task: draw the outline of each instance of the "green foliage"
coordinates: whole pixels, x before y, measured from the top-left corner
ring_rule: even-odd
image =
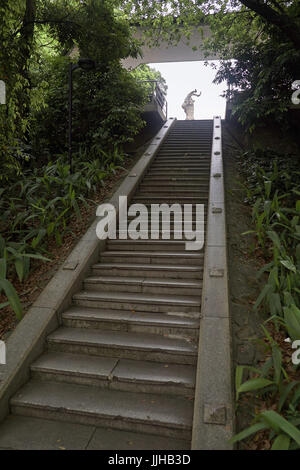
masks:
[[[273,444],[271,450],[293,450],[300,449],[300,432],[299,425],[300,419],[291,418],[287,419],[282,416],[278,413],[272,410],[267,410],[260,413],[255,420],[255,424],[235,436],[231,439],[231,443],[235,443],[248,437],[253,434],[266,429],[270,430],[270,436],[273,440]]]
[[[0,305],[0,309],[10,305],[14,311],[18,319],[21,320],[22,316],[22,307],[17,293],[14,287],[11,282],[7,278],[7,252],[4,247],[2,255],[0,259],[0,294],[4,293],[9,301]],[[2,249],[3,247],[4,239],[0,236],[0,243]]]
[[[259,271],[258,276],[268,274],[267,281],[256,301],[254,308],[263,305],[276,327],[293,340],[300,340],[300,205],[299,201],[300,177],[297,160],[294,156],[280,155],[267,149],[244,153],[242,157],[242,167],[247,180],[246,194],[247,200],[252,206],[252,217],[255,229],[250,232],[256,235],[258,245],[270,261]],[[237,401],[242,393],[254,393],[258,396],[263,396],[272,402],[273,409],[259,413],[255,418],[253,425],[239,433],[232,440],[233,444],[263,430],[269,430],[269,437],[272,442],[272,450],[300,449],[300,381],[291,380],[283,365],[283,352],[280,345],[272,337],[268,330],[263,326],[269,357],[260,368],[238,366],[236,370],[236,395]],[[243,376],[246,369],[252,376],[243,382]]]
[[[105,150],[110,150],[132,140],[136,133],[143,127],[144,123],[141,118],[141,108],[146,98],[144,89],[131,74],[122,68],[120,64],[114,63],[106,71],[86,72],[80,70],[74,71],[73,114],[73,138],[75,152],[83,145],[92,150],[93,146],[101,147]],[[66,150],[68,91],[68,73],[69,59],[54,57],[46,60],[42,63],[40,71],[35,74],[34,80],[43,89],[48,84],[44,90],[45,108],[32,115],[32,144],[34,153],[48,158],[49,154],[62,153]]]
[[[145,64],[141,64],[141,65],[134,69],[131,73],[135,78],[138,82],[152,81],[157,81],[163,91],[166,93],[168,88],[167,84],[164,78],[159,71],[156,70],[152,68]]]
[[[283,316],[283,306],[292,304],[300,305],[300,204],[298,200],[300,192],[300,174],[297,161],[293,156],[282,156],[268,150],[262,151],[248,152],[243,155],[243,168],[247,178],[247,200],[253,204],[252,217],[256,229],[249,232],[256,234],[258,243],[267,257],[271,255],[273,259],[258,273],[260,277],[263,273],[269,272],[268,280],[255,304],[256,309],[263,302],[272,316]]]
[[[60,157],[56,162],[50,162],[42,168],[25,172],[15,182],[10,184],[5,190],[0,188],[1,200],[2,222],[0,240],[0,292],[4,291],[19,320],[21,316],[20,303],[14,288],[7,278],[14,279],[18,278],[19,282],[23,282],[29,275],[32,260],[49,261],[45,255],[49,241],[54,238],[58,245],[62,244],[64,235],[69,231],[68,222],[75,217],[81,220],[80,204],[88,206],[88,196],[93,194],[98,189],[100,184],[104,185],[104,181],[106,177],[116,172],[124,161],[125,155],[116,148],[110,153],[94,148],[89,161],[83,150],[78,158],[74,158],[74,171],[70,175],[70,168],[64,156]]]
[[[264,125],[272,120],[282,123],[286,123],[288,118],[287,113],[291,103],[291,87],[293,82],[298,75],[298,66],[300,55],[289,43],[283,42],[278,35],[271,37],[266,30],[265,39],[261,40],[262,33],[258,39],[253,40],[250,36],[248,43],[236,41],[230,56],[236,59],[232,61],[221,61],[221,65],[216,75],[215,82],[219,83],[226,81],[231,87],[226,96],[231,99],[233,107],[233,113],[244,126],[251,131],[257,126],[261,125],[263,120]]]
[[[21,172],[30,160],[49,160],[53,154],[62,154],[65,150],[67,121],[69,52],[72,50],[76,57],[72,60],[77,61],[79,55],[93,59],[97,65],[96,73],[87,73],[78,69],[74,74],[74,134],[77,138],[77,144],[84,144],[88,147],[94,145],[102,145],[106,150],[131,140],[143,125],[140,115],[141,107],[145,100],[145,91],[132,75],[121,67],[120,59],[129,55],[137,56],[139,49],[130,32],[129,25],[124,16],[116,12],[117,3],[109,0],[88,0],[84,2],[77,0],[18,0],[13,7],[11,2],[5,1],[1,3],[0,17],[1,25],[0,78],[5,80],[7,87],[7,106],[0,106],[0,164],[3,169],[0,178],[8,177],[8,173]]]
[[[19,144],[19,139],[22,139],[26,131],[28,124],[27,118],[23,117],[25,97],[28,93],[28,79],[23,75],[22,70],[24,63],[21,51],[20,44],[22,39],[18,33],[21,25],[21,19],[24,14],[25,8],[25,2],[22,0],[17,0],[13,2],[7,0],[3,0],[0,5],[0,80],[3,80],[6,84],[8,106],[4,105],[0,106],[0,160],[4,173],[1,170],[0,179],[4,176],[6,171],[19,171],[19,165],[17,155]]]
[[[236,397],[238,401],[240,393],[252,392],[258,395],[271,395],[276,406],[276,410],[270,410],[261,412],[256,415],[253,424],[233,437],[231,441],[233,443],[239,442],[260,431],[265,430],[269,430],[269,439],[273,441],[272,450],[277,450],[300,449],[300,413],[299,409],[300,399],[300,381],[294,381],[290,380],[282,364],[282,354],[279,346],[273,339],[267,330],[264,328],[265,334],[269,344],[268,349],[271,355],[260,369],[247,366],[238,366],[236,369]],[[245,370],[256,376],[243,382],[243,374]]]

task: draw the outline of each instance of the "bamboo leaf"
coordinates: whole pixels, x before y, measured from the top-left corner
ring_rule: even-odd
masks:
[[[254,378],[245,382],[237,389],[238,393],[240,393],[258,390],[266,387],[275,383],[265,378]]]
[[[21,320],[22,318],[22,307],[17,293],[15,289],[11,283],[6,279],[0,279],[0,288],[4,291],[6,296],[8,300],[18,319]]]
[[[263,419],[274,431],[278,433],[282,431],[293,439],[294,439],[297,444],[300,445],[300,432],[294,425],[289,422],[279,414],[272,410],[266,410],[268,411],[263,411],[260,415]]]
[[[233,444],[239,441],[243,440],[251,435],[256,433],[266,428],[266,424],[264,423],[259,422],[247,428],[241,432],[231,438],[229,442],[232,444]]]

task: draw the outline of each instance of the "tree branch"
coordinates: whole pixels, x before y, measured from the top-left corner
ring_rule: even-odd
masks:
[[[294,22],[290,16],[285,13],[279,13],[261,1],[259,0],[240,0],[245,6],[254,11],[263,18],[269,23],[274,25],[280,29],[292,43],[296,46],[297,50],[300,50],[300,31],[298,25]]]

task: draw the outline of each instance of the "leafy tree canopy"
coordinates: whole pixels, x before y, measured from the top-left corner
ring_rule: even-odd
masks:
[[[124,0],[123,7],[133,22],[144,25],[146,34],[154,44],[166,39],[175,43],[182,35],[188,41],[192,30],[197,26],[200,30],[205,23],[210,26],[212,36],[204,41],[204,49],[205,53],[216,52],[222,58],[215,82],[227,81],[231,88],[227,96],[233,99],[235,113],[239,120],[250,129],[269,116],[278,120],[285,120],[291,101],[291,85],[300,75],[300,3],[295,0],[227,0],[195,0],[191,1],[181,0],[160,1]]]

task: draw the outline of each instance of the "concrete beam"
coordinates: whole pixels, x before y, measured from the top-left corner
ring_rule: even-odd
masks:
[[[208,25],[202,26],[200,31],[196,29],[191,35],[189,41],[183,35],[177,44],[170,44],[166,41],[161,41],[158,45],[148,44],[144,41],[142,28],[137,28],[134,37],[145,44],[141,45],[142,57],[134,58],[128,57],[121,62],[123,66],[128,69],[133,69],[142,64],[176,62],[194,61],[215,60],[220,58],[218,54],[212,53],[206,56],[203,47],[204,40],[212,36]],[[198,49],[193,50],[193,46]]]

